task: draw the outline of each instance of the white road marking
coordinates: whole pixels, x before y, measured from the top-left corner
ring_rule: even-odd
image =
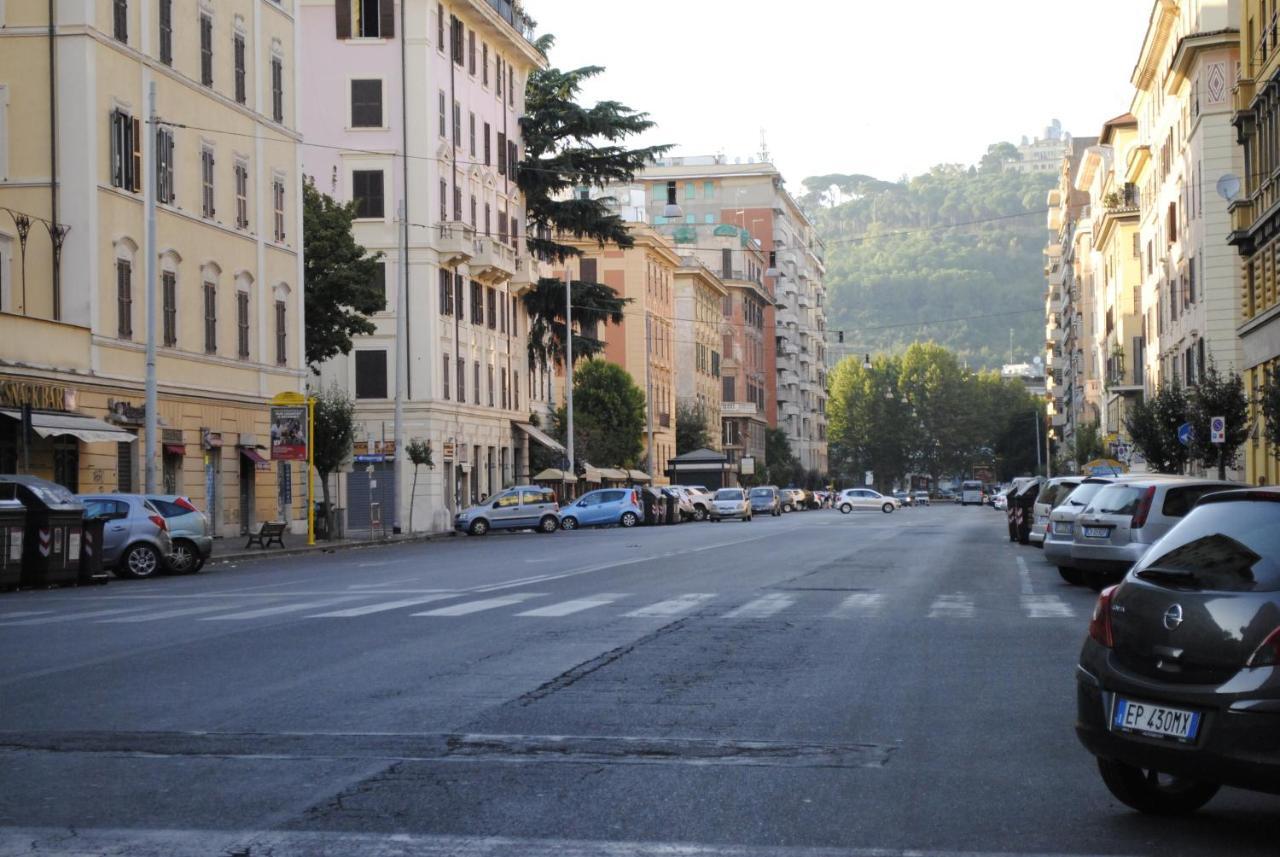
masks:
[[[141,605],[135,605],[130,607],[109,609],[41,617],[0,623],[0,627],[9,627],[30,626],[70,622],[85,619],[89,619],[131,612],[146,609]]]
[[[1075,613],[1072,607],[1060,599],[1057,595],[1051,594],[1047,595],[1022,595],[1022,605],[1030,619],[1047,618],[1075,618]]]
[[[334,611],[309,615],[307,618],[351,618],[439,601],[461,596],[456,593],[449,592],[371,604]],[[376,594],[371,592],[367,594]]]
[[[223,603],[212,605],[208,604],[196,607],[179,608],[138,615],[97,620],[101,623],[140,623],[222,611],[237,609],[246,606],[242,603]]]
[[[846,597],[837,608],[827,615],[831,618],[850,618],[854,616],[872,616],[878,614],[882,608],[884,599],[883,594],[862,592],[863,593],[854,593]]]
[[[1032,596],[1034,592],[1031,575],[1029,570],[1025,561],[1021,556],[1017,556],[1016,560],[1019,570],[1022,596]]]
[[[633,618],[662,617],[672,616],[695,609],[701,604],[715,597],[715,593],[688,593],[669,600],[659,602],[636,610],[623,615]]]
[[[507,596],[462,603],[430,611],[411,614],[415,616],[436,617],[453,617],[466,615],[521,603],[536,597],[543,597],[544,593],[518,593]]]
[[[603,593],[590,597],[570,600],[519,613],[515,615],[526,617],[559,617],[610,604],[626,596],[626,593]]]
[[[255,609],[221,616],[202,617],[199,621],[240,621],[279,615],[283,614],[327,607],[331,605],[351,600],[357,596],[349,595],[343,598],[287,604]]]
[[[48,614],[54,611],[49,610],[35,610],[33,611],[19,611],[0,614],[0,621]]]
[[[743,618],[752,619],[767,618],[795,604],[795,598],[784,594],[776,593],[767,595],[739,607],[724,615],[724,619],[734,619]]]
[[[960,594],[939,595],[930,606],[929,618],[970,618],[974,615],[975,609],[974,603],[970,595]]]

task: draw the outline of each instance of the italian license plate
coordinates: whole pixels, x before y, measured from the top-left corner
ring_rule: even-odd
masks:
[[[1113,730],[1139,734],[1146,736],[1172,739],[1182,742],[1195,741],[1200,723],[1200,713],[1150,703],[1130,700],[1117,697],[1112,722]]]
[[[1083,532],[1084,536],[1090,538],[1108,538],[1110,535],[1110,528],[1104,527],[1084,527]]]
[[[1038,523],[1045,524],[1047,525],[1048,520],[1049,520],[1048,516],[1040,516],[1038,519]]]
[[[1060,522],[1053,522],[1053,532],[1057,535],[1072,535],[1073,525],[1068,522]]]

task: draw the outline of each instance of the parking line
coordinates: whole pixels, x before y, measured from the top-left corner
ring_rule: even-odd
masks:
[[[512,595],[463,603],[420,613],[416,613],[411,615],[425,617],[453,617],[466,615],[521,603],[536,597],[543,597],[545,593],[518,593]]]
[[[610,604],[626,596],[626,593],[605,593],[585,598],[570,600],[515,614],[518,616],[529,617],[559,617]]]

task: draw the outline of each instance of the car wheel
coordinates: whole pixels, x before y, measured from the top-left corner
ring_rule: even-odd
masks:
[[[694,520],[698,522],[702,522],[708,517],[705,509],[701,506],[696,506],[693,515]]]
[[[1109,577],[1102,573],[1094,571],[1084,571],[1082,574],[1083,583],[1090,589],[1095,592],[1100,592],[1109,585],[1110,581]]]
[[[886,514],[892,513],[894,510],[894,506],[889,503],[885,503],[882,507],[882,511]]]
[[[1103,781],[1114,796],[1124,804],[1143,813],[1167,816],[1185,815],[1196,811],[1214,797],[1220,787],[1217,783],[1172,776],[1152,770],[1139,768],[1117,761],[1099,758],[1097,762]]]
[[[851,504],[845,503],[840,505],[839,509],[842,514],[849,514],[852,510]]]
[[[638,517],[635,512],[628,511],[623,513],[620,519],[620,525],[625,528],[630,528],[635,526],[638,522]]]
[[[784,513],[789,513],[793,511],[793,507],[789,504],[784,504],[782,508]]]
[[[559,529],[559,522],[555,516],[547,515],[540,520],[539,524],[538,531],[545,534],[553,533]]]
[[[155,576],[163,570],[163,566],[159,552],[149,544],[139,543],[129,547],[122,556],[118,570],[126,577],[134,579],[147,579]]]
[[[1084,583],[1083,575],[1081,571],[1074,568],[1063,566],[1058,566],[1058,571],[1062,579],[1069,584],[1078,586]]]
[[[489,523],[484,518],[478,518],[472,522],[468,530],[469,534],[473,536],[483,536],[487,534],[490,528]]]
[[[576,518],[571,516],[563,518],[560,522],[560,528],[569,531],[574,530],[578,528],[578,522]]]
[[[169,557],[169,569],[175,574],[192,574],[197,572],[204,564],[194,543],[185,539],[178,539],[173,544],[173,551]]]

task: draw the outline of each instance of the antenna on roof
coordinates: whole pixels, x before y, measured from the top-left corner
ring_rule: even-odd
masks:
[[[767,140],[766,129],[762,127],[760,130],[760,148],[759,157],[762,162],[770,163],[770,153],[768,149]]]

